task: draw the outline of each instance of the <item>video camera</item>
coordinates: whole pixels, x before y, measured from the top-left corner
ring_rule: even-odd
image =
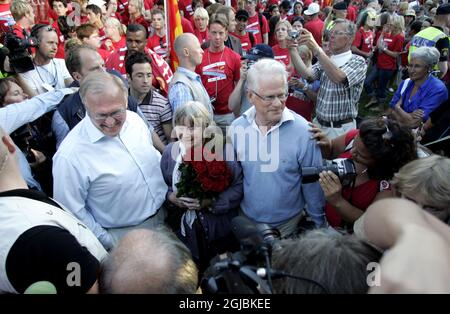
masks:
[[[29,52],[29,48],[37,46],[37,39],[33,37],[21,38],[15,34],[11,28],[5,35],[5,45],[9,51],[9,60],[11,68],[17,73],[22,73],[27,72],[34,69],[34,66],[32,58]]]
[[[349,159],[340,158],[332,160],[330,164],[322,166],[314,167],[302,167],[302,183],[311,183],[317,181],[319,178],[319,174],[323,171],[331,171],[338,176],[343,186],[350,186],[355,180],[357,175],[355,166],[353,160]]]
[[[241,245],[241,251],[234,253],[227,253],[219,255],[212,259],[210,263],[211,266],[206,270],[201,282],[202,291],[205,294],[272,294],[270,274],[270,264],[271,252],[282,248],[279,242],[280,236],[280,232],[266,224],[262,224],[256,225],[248,219],[241,216],[236,216],[231,223],[233,232]],[[266,276],[266,272],[260,270],[268,270],[268,281],[264,279]]]

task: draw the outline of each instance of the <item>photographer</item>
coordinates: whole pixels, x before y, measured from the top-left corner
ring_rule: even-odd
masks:
[[[327,159],[346,158],[353,160],[356,170],[356,177],[352,185],[343,187],[337,175],[329,171],[320,173],[319,182],[324,192],[327,201],[326,208],[327,219],[332,227],[345,227],[345,223],[352,224],[361,216],[368,206],[378,199],[392,196],[388,180],[404,165],[417,158],[415,142],[411,131],[406,127],[402,126],[396,121],[383,117],[369,119],[362,122],[359,129],[352,130],[343,135],[331,140],[318,128],[313,125],[311,132],[321,148],[323,157]]]
[[[24,93],[16,80],[9,78],[1,80],[0,86],[0,124],[9,135],[24,125],[33,121],[55,108],[65,95],[73,93],[73,89],[67,89],[57,90],[28,99],[28,95]],[[29,187],[34,189],[41,190],[41,186],[32,175],[31,169],[24,154],[18,150],[17,154],[22,175],[25,179]],[[29,151],[38,161],[42,159],[42,155],[34,149]]]
[[[45,24],[37,24],[32,29],[31,35],[36,38],[37,42],[36,51],[35,55],[33,59],[34,69],[21,74],[22,78],[26,81],[36,95],[55,89],[63,88],[70,85],[73,81],[71,76],[66,67],[64,60],[55,58],[58,46],[58,37],[55,29]]]
[[[314,123],[318,125],[326,134],[330,138],[334,138],[344,134],[350,130],[356,128],[356,123],[355,119],[358,113],[358,101],[361,94],[366,73],[367,66],[364,58],[360,56],[352,54],[351,47],[356,29],[354,24],[346,20],[340,19],[336,19],[330,34],[329,48],[330,46],[331,56],[328,56],[316,41],[311,33],[305,29],[300,30],[300,38],[296,40],[289,46],[292,63],[299,74],[304,78],[310,82],[319,79],[321,84],[317,95],[316,116]],[[306,45],[313,53],[319,61],[311,67],[307,67],[301,59],[296,49],[297,45]]]
[[[263,44],[258,44],[250,49],[242,59],[240,71],[240,77],[233,91],[230,95],[228,102],[229,109],[233,112],[236,117],[240,116],[252,106],[247,97],[247,72],[251,65],[261,59],[266,58],[274,59],[274,54],[272,49],[269,45]]]

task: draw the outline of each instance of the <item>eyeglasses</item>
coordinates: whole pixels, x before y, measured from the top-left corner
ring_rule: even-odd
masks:
[[[259,97],[260,99],[269,104],[274,102],[277,98],[278,99],[282,102],[286,101],[288,94],[286,93],[278,95],[276,95],[262,96],[257,93],[254,91],[252,91],[255,95]]]
[[[96,114],[92,116],[91,116],[94,120],[99,121],[103,121],[110,117],[111,117],[116,120],[118,120],[122,119],[126,111],[126,108],[123,108],[108,114]]]
[[[332,36],[338,36],[345,35],[349,35],[349,33],[344,31],[331,31],[330,34]]]

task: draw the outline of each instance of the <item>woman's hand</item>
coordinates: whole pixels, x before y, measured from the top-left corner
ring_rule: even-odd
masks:
[[[191,198],[185,197],[179,197],[179,199],[176,195],[176,192],[172,192],[169,196],[168,198],[170,202],[171,202],[175,205],[180,208],[191,209],[196,210],[200,209],[200,204],[199,200]]]
[[[321,149],[322,155],[326,158],[331,158],[332,152],[332,142],[321,129],[314,124],[312,123],[308,123],[311,128],[309,131],[313,134],[311,138],[316,140],[318,145]]]
[[[333,206],[336,207],[343,199],[341,192],[342,192],[342,186],[338,177],[333,172],[329,171],[324,171],[319,174],[319,182],[325,195],[327,202]]]

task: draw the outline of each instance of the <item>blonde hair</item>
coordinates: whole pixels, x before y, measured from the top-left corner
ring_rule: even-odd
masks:
[[[136,5],[138,12],[140,12],[141,15],[144,15],[144,4],[143,0],[129,0],[129,2],[134,2]]]
[[[391,15],[389,18],[389,22],[392,24],[395,31],[394,33],[397,34],[405,30],[405,24],[403,16],[397,15]]]
[[[202,7],[200,7],[196,9],[194,13],[194,19],[199,18],[206,18],[209,22],[209,16],[207,10]]]
[[[13,0],[10,6],[10,11],[15,21],[16,20],[17,21],[24,17],[27,13],[29,13],[33,10],[31,6],[29,1],[25,0]]]
[[[407,193],[410,195],[419,195],[423,197],[426,204],[434,207],[437,209],[450,209],[450,159],[448,158],[437,155],[433,155],[428,157],[415,160],[402,167],[394,176],[392,183],[397,191],[400,193]]]
[[[201,102],[195,101],[188,101],[183,105],[176,110],[173,117],[173,126],[183,126],[187,123],[191,126],[196,127],[200,127],[203,129],[204,135],[211,134],[211,139],[208,140],[204,139],[204,143],[213,141],[214,144],[213,147],[223,147],[224,141],[221,129],[217,127],[211,116],[211,115],[207,108]]]
[[[276,24],[275,29],[275,30],[279,27],[283,25],[285,25],[288,31],[288,32],[292,30],[292,26],[288,20],[281,20]]]
[[[119,31],[120,36],[124,36],[125,34],[125,29],[124,25],[122,25],[118,19],[111,17],[107,17],[104,23],[105,26],[109,26],[114,27]]]

